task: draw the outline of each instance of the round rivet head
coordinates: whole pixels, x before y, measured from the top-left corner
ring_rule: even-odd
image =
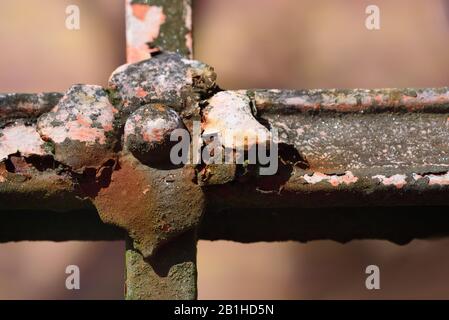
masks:
[[[126,150],[130,152],[141,162],[148,165],[165,165],[170,166],[170,149],[176,142],[170,141],[170,136],[173,131],[177,129],[185,129],[182,120],[176,112],[168,106],[161,104],[149,104],[141,107],[129,116],[126,122],[124,130],[124,139]]]

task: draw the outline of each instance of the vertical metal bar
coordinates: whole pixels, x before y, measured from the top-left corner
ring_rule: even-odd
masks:
[[[126,270],[125,299],[197,299],[197,279],[196,256],[197,231],[193,230],[166,244],[150,259],[145,259],[139,251],[135,249],[131,238],[127,238],[126,251]],[[131,63],[150,58],[152,53],[163,51],[177,52],[188,57],[192,57],[192,13],[191,0],[126,0],[127,40],[127,61]]]
[[[134,249],[132,239],[128,238],[127,242],[126,259],[126,290],[125,295],[128,300],[150,300],[167,299],[192,300],[197,298],[197,279],[196,256],[196,248],[197,238],[196,231],[191,231],[182,235],[177,239],[169,243],[158,252],[151,259],[145,259],[140,252]]]
[[[193,53],[192,32],[192,9],[191,0],[126,0],[126,19],[127,59],[129,63],[136,62],[150,58],[152,53],[163,51],[177,52],[191,58]]]

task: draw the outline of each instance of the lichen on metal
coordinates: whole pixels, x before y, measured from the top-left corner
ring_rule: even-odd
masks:
[[[37,128],[41,137],[53,145],[54,149],[54,159],[68,166],[74,171],[81,172],[90,167],[98,168],[109,160],[115,157],[114,149],[117,141],[114,131],[114,120],[118,110],[110,103],[107,92],[99,86],[85,85],[76,85],[71,87],[60,101],[51,111],[40,116],[37,123]]]
[[[212,67],[198,61],[185,59],[181,55],[172,53],[166,53],[157,55],[151,59],[142,61],[132,64],[128,64],[120,67],[113,72],[109,81],[109,86],[117,100],[117,106],[121,112],[127,116],[143,104],[154,103],[164,103],[179,112],[187,110],[193,106],[206,96],[217,90],[215,82],[216,75]]]

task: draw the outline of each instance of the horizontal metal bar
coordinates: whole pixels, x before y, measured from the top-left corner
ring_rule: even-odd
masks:
[[[60,93],[39,93],[35,94],[17,93],[12,93],[8,94],[0,94],[0,126],[10,121],[18,119],[27,119],[31,120],[36,118],[42,114],[51,110],[58,102],[63,95]]]
[[[292,146],[307,160],[309,168],[329,172],[335,171],[379,168],[384,171],[399,171],[403,168],[410,172],[414,170],[428,172],[445,170],[449,165],[449,144],[447,143],[449,135],[449,88],[438,89],[406,89],[360,90],[323,90],[293,91],[265,90],[249,92],[254,98],[258,115],[271,126],[278,129],[280,142]]]
[[[246,174],[231,184],[218,185],[205,189],[211,208],[280,208],[374,206],[448,205],[449,177],[449,91],[444,88],[419,90],[371,90],[337,91],[333,90],[293,91],[251,91],[246,93],[253,97],[260,121],[270,128],[276,128],[279,134],[279,150],[280,164],[277,174],[272,176],[253,176]]]
[[[415,237],[424,237],[447,234],[449,230],[444,207],[449,205],[448,189],[449,185],[449,94],[447,88],[440,89],[332,90],[283,91],[277,90],[252,90],[244,91],[253,101],[259,121],[268,127],[276,128],[279,133],[279,170],[275,176],[258,176],[251,171],[251,167],[239,171],[232,182],[213,185],[206,184],[202,187],[206,200],[206,212],[200,230],[200,237],[207,239],[229,239],[238,241],[335,239],[341,241],[357,238],[382,238],[403,243]],[[70,177],[51,170],[40,170],[27,177],[20,173],[4,172],[8,177],[0,189],[0,206],[3,231],[2,241],[32,238],[49,240],[86,238],[95,233],[97,239],[121,237],[107,228],[101,232],[103,226],[79,213],[71,219],[71,213],[38,213],[31,215],[9,211],[13,209],[39,208],[43,210],[60,211],[78,208],[79,212],[90,211],[90,217],[95,214],[94,208],[74,193],[75,187]],[[51,222],[63,216],[65,222],[81,220],[78,230],[83,228],[81,222],[91,221],[93,232],[84,235],[79,231],[69,232],[65,237],[42,228],[31,233],[33,223],[40,221],[43,225],[60,224],[59,230],[71,227],[61,221]],[[19,231],[28,229],[31,235]]]
[[[344,242],[356,238],[384,238],[399,242],[405,242],[415,237],[429,236],[448,233],[448,220],[445,206],[449,205],[449,89],[433,89],[329,90],[253,90],[245,92],[253,99],[259,121],[271,128],[277,128],[279,135],[280,168],[275,176],[242,176],[231,184],[216,185],[205,188],[208,201],[207,212],[202,225],[200,236],[207,239],[227,239],[247,242],[251,241],[332,239]]]

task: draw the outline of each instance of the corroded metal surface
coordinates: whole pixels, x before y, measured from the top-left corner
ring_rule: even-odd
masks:
[[[18,216],[29,215],[28,209],[51,210],[55,214],[43,213],[39,226],[46,225],[45,218],[54,221],[51,226],[64,226],[64,221],[87,222],[95,226],[83,233],[74,227],[71,234],[74,239],[117,239],[129,234],[127,254],[127,299],[162,298],[196,298],[195,247],[199,225],[201,237],[208,239],[228,239],[240,241],[333,239],[344,242],[354,238],[385,238],[402,244],[413,238],[449,234],[449,221],[440,211],[449,204],[449,146],[449,89],[321,90],[298,91],[264,90],[221,91],[215,82],[216,75],[211,67],[172,53],[161,53],[148,60],[120,67],[111,75],[109,88],[87,85],[75,85],[62,97],[57,94],[33,96],[2,95],[3,122],[0,128],[0,207],[3,220],[0,241],[20,240],[24,232],[11,233],[18,224],[16,216],[4,210],[18,209]],[[226,138],[220,147],[246,151],[267,144],[265,139],[250,140],[245,138],[253,132],[263,132],[270,142],[270,151],[277,152],[278,167],[274,175],[259,175],[260,163],[207,164],[201,157],[198,162],[173,164],[168,156],[171,148],[170,132],[187,128],[192,150],[195,143],[202,154],[210,145],[194,135],[196,130],[207,136],[218,133],[243,138],[229,142]],[[63,234],[42,228],[42,232],[32,233],[32,239],[67,240]],[[421,224],[421,217],[406,209],[418,205],[434,223]],[[108,226],[102,226],[91,214],[96,212]],[[274,144],[270,135],[273,129],[279,133]],[[371,207],[370,215],[362,208]]]
[[[227,239],[247,242],[258,241],[332,239],[343,242],[359,238],[380,238],[403,243],[417,237],[448,234],[449,224],[444,207],[449,204],[448,191],[449,148],[447,142],[449,130],[449,90],[445,88],[434,89],[332,90],[287,91],[277,90],[257,90],[245,91],[253,99],[257,112],[257,118],[269,128],[276,128],[279,132],[280,167],[277,175],[266,177],[258,176],[247,169],[244,174],[236,174],[233,182],[222,185],[216,183],[205,190],[208,205],[200,236],[207,239]]]
[[[200,164],[197,177],[193,166],[157,168],[144,163],[126,150],[119,150],[110,158],[115,160],[105,165],[100,162],[78,173],[63,158],[55,159],[55,151],[45,145],[45,140],[54,142],[49,135],[44,135],[31,123],[21,123],[19,119],[2,128],[1,149],[4,154],[1,172],[1,194],[5,197],[20,198],[19,194],[43,196],[38,207],[48,202],[58,209],[57,197],[73,198],[73,206],[85,206],[86,202],[96,203],[106,221],[115,222],[108,208],[117,209],[117,218],[123,222],[115,223],[123,227],[131,221],[143,227],[141,232],[128,225],[127,229],[135,236],[148,228],[139,218],[154,212],[156,200],[168,191],[186,187],[184,192],[175,191],[167,197],[181,201],[183,193],[189,201],[196,198],[188,192],[202,185],[194,194],[206,194],[208,212],[233,209],[258,208],[283,209],[321,207],[437,205],[448,205],[446,194],[449,187],[449,150],[447,146],[448,130],[447,89],[325,91],[239,91],[255,101],[257,112],[256,119],[267,127],[275,127],[279,130],[280,166],[276,175],[263,177],[257,175],[250,165],[244,171],[240,165],[213,165],[204,167]],[[189,229],[198,223],[203,201],[198,195],[197,216],[190,222],[181,215],[178,222],[172,216],[166,221],[150,222],[155,230],[163,230],[156,238],[164,239],[166,233],[178,234],[177,227]],[[214,123],[207,115],[215,103],[203,107],[203,128],[210,128]],[[33,202],[10,201],[4,206],[10,208],[29,208]],[[142,214],[124,214],[128,203],[134,203],[137,208],[142,208]],[[50,123],[46,118],[60,111],[59,104],[54,111],[42,114],[37,123]],[[377,109],[360,101],[390,101]],[[17,139],[16,130],[30,135],[30,139]],[[124,185],[129,185],[126,189],[133,190],[132,195],[120,196]],[[158,105],[150,106],[142,102],[144,109],[149,108],[158,114]],[[308,93],[313,98],[314,107],[304,101]],[[123,206],[118,202],[135,195],[135,201],[123,201]],[[154,241],[149,247],[147,255],[154,251]],[[225,112],[216,120],[227,121]],[[408,102],[419,96],[424,91],[426,97]],[[165,209],[177,204],[161,204]],[[206,183],[205,179],[214,179],[214,183]],[[225,91],[212,96],[224,96]],[[229,115],[234,118],[238,111]],[[56,129],[62,124],[55,122]],[[95,142],[100,141],[95,133]],[[206,177],[200,181],[203,173]],[[151,150],[147,156],[151,158]]]
[[[259,111],[279,113],[300,112],[313,112],[334,111],[342,113],[363,112],[367,112],[376,113],[380,111],[393,111],[397,112],[414,111],[430,111],[440,113],[444,113],[448,111],[449,105],[449,95],[448,88],[426,88],[422,89],[323,89],[301,90],[256,90],[251,93],[253,95]]]
[[[145,258],[154,256],[155,252],[166,243],[188,230],[193,229],[198,225],[204,210],[204,199],[203,194],[199,186],[193,183],[194,171],[190,167],[161,170],[148,167],[142,164],[129,154],[120,158],[119,162],[120,168],[112,173],[111,182],[106,188],[102,188],[95,197],[93,201],[103,221],[125,228],[134,240],[134,247],[142,253]]]
[[[449,178],[449,150],[447,142],[449,137],[449,90],[445,88],[434,89],[334,90],[287,91],[275,90],[256,90],[246,91],[247,95],[253,99],[259,121],[267,126],[278,130],[280,166],[276,175],[263,177],[259,176],[250,168],[236,173],[233,182],[221,185],[217,184],[205,189],[207,201],[205,237],[214,238],[212,230],[221,230],[218,237],[258,240],[281,238],[267,232],[275,217],[283,217],[288,221],[309,221],[310,208],[346,208],[349,217],[356,218],[357,207],[377,207],[382,211],[382,207],[403,206],[448,205]],[[345,239],[364,235],[374,237],[387,237],[368,228],[358,228],[361,234],[344,228],[337,228],[345,231],[328,232],[328,237]],[[295,233],[287,232],[289,239],[305,239],[326,238],[319,227],[312,227],[317,233],[305,230],[298,226]],[[256,212],[260,214],[260,221],[270,221],[264,231],[253,236],[249,223]],[[368,220],[376,221],[375,216],[369,216]],[[284,226],[288,229],[287,223],[282,223],[278,230]],[[240,226],[231,230],[231,225]]]
[[[184,64],[177,63],[169,65],[163,70],[157,66],[164,57],[156,56],[159,51],[177,52],[186,57],[193,57],[192,25],[192,0],[126,0],[127,48],[127,62],[137,62],[153,57],[151,62],[143,62],[132,75],[129,68],[125,67],[113,74],[110,81],[126,115],[141,107],[134,116],[139,116],[143,103],[160,103],[163,95],[163,101],[177,111],[181,111],[185,126],[191,129],[193,121],[201,118],[198,103],[202,94],[207,92],[206,87],[214,87],[215,75],[212,70],[207,70],[201,65],[191,65],[186,59]],[[127,275],[126,286],[127,290],[126,299],[145,299],[166,298],[191,299],[196,297],[196,231],[195,234],[193,238],[175,240],[172,249],[164,249],[151,264],[135,248],[135,241],[127,239],[126,265]],[[136,118],[132,116],[127,121],[128,131],[125,130],[126,148],[146,162],[154,164],[154,160],[147,161],[150,154],[160,164],[164,162],[169,144],[152,141],[149,145],[155,146],[157,149],[146,147],[142,155],[142,147],[136,149],[134,136],[128,135],[134,127],[139,132],[147,131],[137,129],[142,126],[135,122]],[[166,217],[162,217],[164,227],[161,229],[171,232],[178,229],[168,222]],[[204,212],[195,206],[191,210],[187,210],[186,214],[197,218]],[[165,269],[177,271],[159,274],[157,264],[165,264]],[[122,85],[131,83],[139,83],[138,87],[129,90]],[[178,257],[190,256],[191,263],[180,262]],[[158,126],[149,119],[148,125],[153,129]],[[174,128],[169,125],[162,130],[167,132]],[[116,78],[123,78],[117,87],[115,83]],[[171,184],[166,178],[162,177],[165,183]],[[196,220],[187,217],[188,223]],[[170,197],[174,195],[170,193],[165,195]],[[196,95],[193,88],[198,88]],[[167,177],[170,182],[173,178]],[[131,108],[126,107],[131,103]]]
[[[381,204],[390,205],[423,204],[431,193],[433,204],[446,204],[444,194],[448,185],[449,150],[445,142],[448,138],[448,97],[447,88],[416,90],[293,91],[269,90],[238,92],[237,96],[246,95],[254,101],[259,122],[268,128],[277,127],[279,134],[281,165],[276,175],[265,177],[254,176],[249,166],[244,173],[232,166],[223,177],[223,188],[205,188],[207,195],[222,202],[218,207],[234,206],[251,207],[259,206],[287,207],[348,206]],[[45,199],[52,193],[74,193],[75,202],[83,203],[82,195],[94,198],[111,184],[111,174],[123,168],[115,166],[118,158],[122,157],[124,163],[133,158],[127,151],[110,147],[109,156],[83,166],[73,165],[71,161],[86,156],[86,149],[69,148],[58,157],[57,145],[76,141],[85,143],[95,158],[108,138],[106,132],[123,130],[124,123],[113,118],[118,114],[123,100],[113,100],[102,88],[74,86],[53,110],[43,113],[38,120],[17,119],[3,126],[0,137],[2,158],[1,179],[3,194],[45,191]],[[216,126],[215,130],[230,126],[238,113],[237,109],[228,115],[224,112],[213,119],[213,108],[225,108],[216,99],[227,94],[233,96],[232,92],[221,92],[217,94],[210,93],[209,103],[203,107],[203,128],[206,132],[217,123],[229,123]],[[225,166],[210,166],[208,174],[218,181]],[[135,102],[157,113],[158,105],[145,106],[146,101]],[[176,176],[185,175],[177,168],[172,168],[166,172]],[[192,168],[186,175],[186,181],[196,181]],[[27,206],[19,201],[15,204],[20,208]],[[176,57],[175,63],[186,63]],[[246,108],[242,113],[242,117],[248,116]],[[239,199],[242,192],[249,195]],[[82,98],[71,99],[81,93]],[[175,99],[170,92],[168,100]],[[191,87],[191,93],[199,88]],[[68,152],[76,152],[69,158]],[[11,201],[7,207],[15,207]],[[178,100],[186,98],[179,94]],[[113,106],[108,99],[118,106]],[[172,129],[182,124],[178,123]]]
[[[178,110],[186,105],[185,101],[196,101],[211,88],[201,85],[215,81],[204,80],[197,86],[192,79],[198,74],[207,74],[214,78],[213,70],[208,66],[199,62],[187,60],[176,54],[161,54],[149,61],[127,66],[112,77],[110,88],[88,85],[74,85],[53,108],[32,121],[17,119],[0,129],[0,195],[10,200],[4,203],[8,208],[29,209],[35,204],[37,208],[59,209],[64,205],[68,210],[89,204],[95,205],[102,219],[106,222],[125,228],[135,241],[134,246],[147,257],[152,256],[159,247],[185,231],[196,227],[202,215],[204,204],[203,193],[199,185],[195,183],[195,169],[191,166],[172,166],[169,157],[170,150],[169,145],[163,148],[164,142],[169,140],[170,131],[184,126],[181,116],[167,105],[171,106],[177,101]],[[165,104],[145,104],[153,100],[132,100],[127,86],[133,85],[137,88],[144,88],[148,80],[152,81],[148,91],[150,96],[157,95],[157,100]],[[36,199],[24,202],[20,199],[31,197]],[[54,200],[61,195],[59,202]],[[171,77],[174,81],[169,83]]]
[[[261,241],[332,239],[343,242],[360,238],[381,238],[404,244],[414,238],[449,235],[449,217],[444,212],[449,204],[449,119],[449,89],[315,90],[257,90],[221,91],[215,82],[216,76],[212,68],[200,62],[186,59],[192,56],[192,13],[190,0],[126,0],[127,40],[127,64],[113,71],[107,88],[77,84],[65,94],[0,94],[0,242],[24,240],[104,240],[127,239],[126,264],[126,299],[193,299],[197,297],[196,243],[198,236],[205,239],[227,239],[244,242]],[[228,134],[233,138],[224,140],[221,147],[235,152],[265,146],[265,139],[248,140],[252,132],[264,132],[263,136],[272,139],[270,128],[280,134],[269,150],[277,153],[278,167],[274,175],[264,176],[258,173],[263,164],[234,163],[220,164],[206,163],[201,159],[192,163],[172,165],[167,156],[172,145],[168,138],[170,132],[187,127],[192,138],[191,150],[195,158],[195,144],[203,152],[212,144],[196,139],[195,129],[205,135]]]
[[[190,109],[198,102],[211,92],[216,90],[215,81],[216,75],[213,68],[201,62],[184,58],[181,55],[172,53],[164,53],[156,56],[151,59],[119,67],[112,74],[109,81],[109,85],[117,105],[121,113],[128,115],[143,104],[154,103],[165,103],[179,112]]]
[[[399,174],[402,168],[410,174],[414,167],[418,174],[429,171],[442,172],[449,164],[449,146],[446,142],[449,136],[449,88],[431,89],[340,90],[281,91],[265,90],[249,92],[253,95],[259,116],[278,129],[280,142],[291,145],[306,159],[310,168],[323,173],[331,173],[337,171],[379,167],[383,170],[392,170]],[[381,175],[378,180],[388,182]]]
[[[101,230],[94,237],[89,227],[82,233],[72,226],[72,237],[86,239],[113,239],[124,236],[123,229],[130,237],[127,253],[127,299],[157,298],[192,299],[196,297],[196,230],[204,211],[204,193],[196,181],[195,166],[171,165],[169,157],[171,147],[170,134],[173,130],[186,128],[191,120],[200,117],[199,103],[216,90],[214,70],[203,63],[185,59],[178,54],[162,53],[148,61],[123,66],[112,74],[109,88],[89,85],[75,85],[49,109],[49,103],[40,96],[31,107],[24,107],[11,95],[6,96],[3,109],[5,122],[0,129],[0,189],[1,209],[12,210],[34,209],[60,211],[60,216],[45,214],[46,218],[52,217],[51,226],[61,227],[60,218],[71,216],[77,223],[87,221]],[[7,231],[0,239],[18,240],[23,233],[13,236],[7,227],[17,225],[17,221],[9,214],[5,214]],[[59,241],[67,239],[58,232],[31,233],[29,238],[49,237]],[[99,227],[98,222],[84,212],[97,211],[102,220],[113,227]],[[14,109],[27,111],[24,117]],[[17,104],[12,106],[5,102]]]

